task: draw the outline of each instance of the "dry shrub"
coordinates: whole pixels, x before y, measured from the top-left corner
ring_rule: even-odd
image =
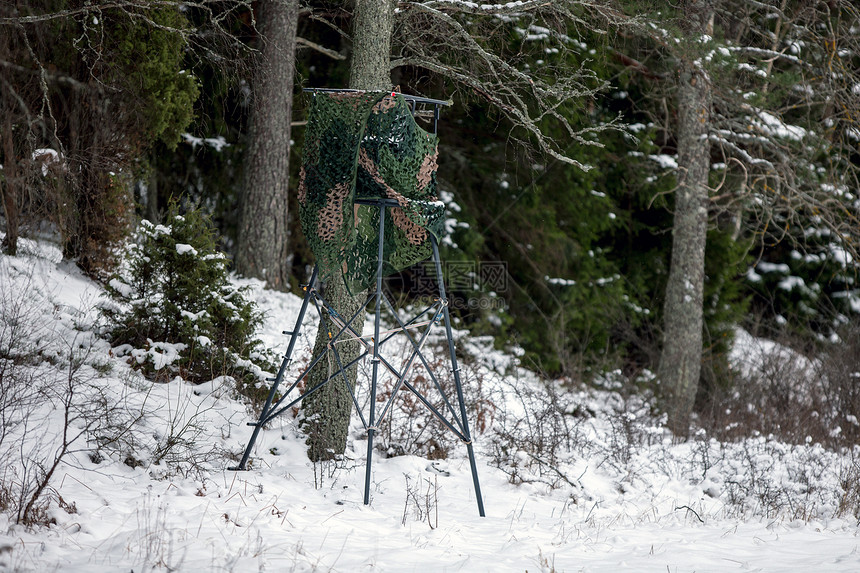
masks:
[[[401,524],[405,526],[410,515],[414,521],[427,523],[430,529],[436,529],[438,525],[438,496],[439,490],[438,477],[434,476],[433,480],[420,476],[414,479],[408,474],[404,474],[406,485],[406,496]]]
[[[838,510],[838,516],[852,515],[856,519],[860,520],[860,453],[857,448],[853,448],[850,457],[845,464],[840,468],[839,477],[839,482],[841,493]]]
[[[730,385],[715,388],[708,400],[708,407],[701,412],[700,422],[710,435],[724,441],[731,441],[760,434],[775,436],[790,443],[805,443],[809,437],[816,441],[827,437],[828,432],[822,422],[822,388],[819,370],[815,361],[792,349],[790,345],[747,337],[741,342],[748,351],[733,363],[734,377]]]
[[[510,483],[540,482],[554,488],[573,482],[564,472],[563,465],[571,461],[574,448],[583,440],[581,425],[591,414],[579,408],[569,409],[560,393],[548,383],[531,384],[516,380],[502,384],[502,391],[509,396],[500,398],[508,407],[499,411],[495,420],[492,446],[492,463],[508,474]]]
[[[831,465],[834,454],[826,452],[820,445],[809,445],[791,446],[763,435],[745,440],[737,444],[724,445],[720,463],[723,476],[723,498],[731,515],[737,517],[762,516],[770,519],[782,516],[792,520],[808,521],[822,518],[836,509],[833,503],[834,496],[829,486],[833,483]]]
[[[830,427],[830,433],[835,442],[842,445],[853,445],[860,444],[860,324],[855,323],[844,326],[839,333],[839,342],[828,346],[820,357],[820,369],[822,385],[822,394],[821,399],[826,409],[826,419]]]
[[[786,340],[784,344],[760,340],[751,341],[749,354],[735,363],[735,377],[730,387],[716,390],[710,398],[708,407],[702,412],[701,423],[712,436],[729,441],[759,434],[772,436],[791,444],[819,443],[833,449],[854,446],[860,438],[860,325],[845,326],[838,342],[826,344],[822,349],[810,348],[804,353],[791,349],[801,347],[797,340]]]
[[[390,456],[410,454],[432,459],[446,459],[451,451],[457,448],[460,442],[455,434],[441,422],[435,413],[428,408],[416,394],[403,385],[400,389],[376,436],[380,449]],[[439,412],[457,427],[451,416],[450,407],[460,419],[460,412],[455,383],[447,350],[440,345],[430,353],[425,353],[432,376],[417,357],[408,377],[409,384]],[[469,427],[472,434],[482,434],[492,423],[495,407],[484,391],[484,379],[480,369],[461,365],[460,375],[464,393]],[[377,409],[390,399],[393,388],[389,387],[377,393]],[[447,398],[446,402],[439,386]]]

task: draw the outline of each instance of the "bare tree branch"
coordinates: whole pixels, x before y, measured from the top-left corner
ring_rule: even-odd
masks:
[[[402,45],[401,57],[392,61],[392,67],[409,66],[424,68],[451,80],[497,109],[517,128],[525,130],[527,140],[535,143],[542,152],[554,158],[585,170],[591,168],[568,155],[550,133],[553,125],[561,129],[567,138],[580,145],[601,146],[591,135],[604,129],[619,127],[613,122],[577,129],[568,121],[569,113],[566,109],[589,100],[608,86],[583,63],[575,70],[561,64],[556,68],[539,61],[541,68],[532,71],[522,56],[523,52],[512,57],[505,54],[505,43],[511,32],[520,35],[522,44],[535,41],[547,42],[551,53],[583,50],[585,45],[567,35],[567,27],[584,25],[593,31],[597,21],[588,23],[576,10],[609,13],[605,4],[586,2],[555,2],[539,1],[498,4],[481,4],[440,1],[424,2],[400,2],[398,14],[401,32],[398,37]]]
[[[346,60],[346,56],[334,50],[324,47],[319,44],[301,37],[296,36],[296,42],[297,44],[311,48],[333,59],[342,61]]]

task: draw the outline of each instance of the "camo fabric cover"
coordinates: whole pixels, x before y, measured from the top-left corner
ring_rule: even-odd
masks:
[[[355,294],[376,282],[379,212],[378,206],[354,205],[356,198],[388,198],[396,200],[399,206],[385,208],[384,251],[384,276],[397,272],[429,257],[431,253],[430,234],[439,238],[443,228],[444,204],[436,199],[436,180],[438,137],[418,127],[404,98],[389,92],[316,92],[312,99],[306,132],[298,195],[302,228],[316,259],[321,275],[330,279],[340,268],[349,291]]]

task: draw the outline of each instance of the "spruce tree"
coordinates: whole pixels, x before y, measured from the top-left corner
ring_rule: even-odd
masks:
[[[177,204],[173,202],[163,225],[142,221],[132,241],[127,245],[120,265],[105,289],[110,299],[102,308],[109,321],[109,336],[118,353],[131,355],[130,362],[156,381],[167,381],[177,375],[190,382],[204,382],[220,376],[231,376],[236,380],[240,390],[257,399],[261,368],[271,367],[254,333],[262,321],[262,315],[246,297],[246,289],[236,287],[229,279],[226,256],[216,249],[216,236],[210,221],[196,209],[180,214]]]

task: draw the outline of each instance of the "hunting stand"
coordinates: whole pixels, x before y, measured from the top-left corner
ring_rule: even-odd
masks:
[[[342,377],[367,435],[364,504],[369,504],[374,436],[403,388],[407,390],[466,445],[479,513],[485,515],[455,347],[437,239],[443,232],[444,204],[435,198],[435,180],[437,145],[436,131],[440,108],[450,102],[388,92],[312,89],[313,100],[309,117],[299,194],[301,222],[317,261],[308,284],[304,286],[304,298],[293,330],[283,332],[291,338],[258,420],[247,425],[255,427],[238,466],[230,469],[244,471],[261,428],[330,382]],[[431,257],[435,271],[437,291],[432,303],[405,323],[382,288],[384,277]],[[278,389],[284,381],[310,304],[316,309],[322,329],[324,312],[335,326],[327,348],[294,378],[285,392],[278,397]],[[321,277],[341,280],[336,271],[340,271],[351,293],[374,289],[352,317],[345,318],[329,305],[318,288]],[[448,396],[423,351],[432,328],[443,324],[456,396]],[[369,357],[371,366],[368,413],[364,413],[345,370]],[[292,398],[301,381],[325,357],[336,364],[326,379]],[[410,354],[397,369],[382,353],[386,343],[399,334],[406,337]],[[426,394],[410,381],[410,369],[423,367],[442,401],[437,409]],[[335,343],[353,339],[363,348],[358,357],[344,364]],[[423,131],[414,120],[417,105],[432,106],[433,134]],[[353,323],[372,303],[374,310],[373,335],[362,335]],[[380,386],[389,376],[394,379],[388,399],[377,403]],[[383,332],[381,321],[383,308],[393,317],[397,327]]]

